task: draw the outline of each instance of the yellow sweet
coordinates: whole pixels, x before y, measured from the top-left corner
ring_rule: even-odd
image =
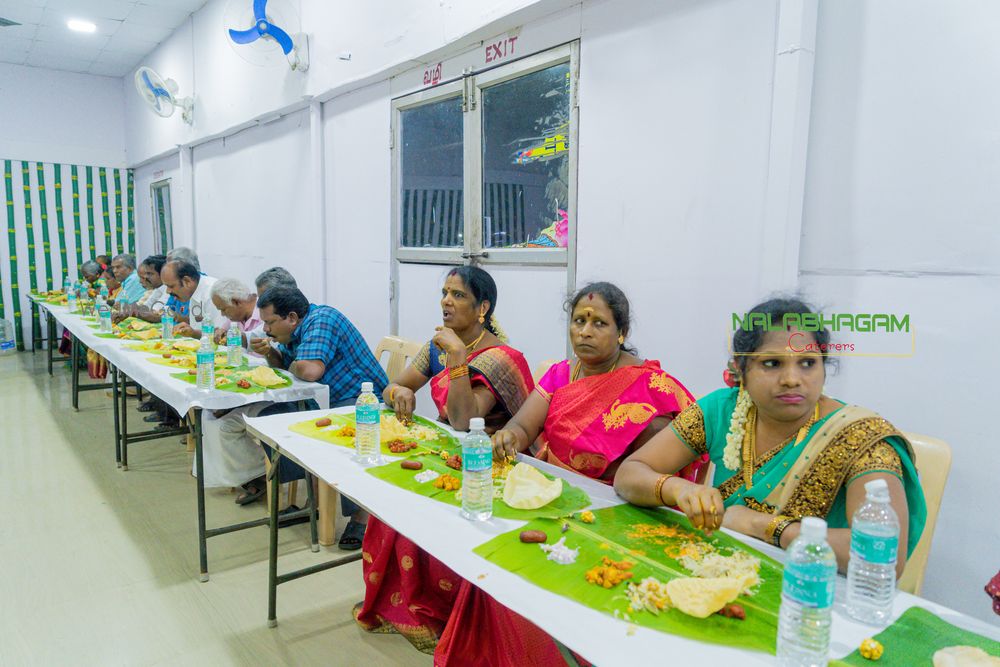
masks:
[[[868,660],[877,661],[882,657],[884,650],[883,645],[877,641],[871,638],[867,638],[860,643],[859,652],[862,657]]]
[[[558,478],[551,480],[547,478],[537,469],[525,463],[519,463],[514,465],[507,477],[503,493],[503,501],[511,507],[519,509],[537,509],[555,500],[562,493],[562,481]]]
[[[742,579],[731,577],[705,578],[691,578],[676,578],[667,583],[667,593],[674,607],[686,614],[699,618],[706,618],[717,612],[738,597],[743,585]]]
[[[257,366],[250,375],[250,380],[259,385],[265,387],[269,387],[284,384],[285,380],[276,374],[273,369],[267,366]]]
[[[595,522],[595,517],[592,511],[587,510],[580,513],[579,518],[584,523],[591,524]]]

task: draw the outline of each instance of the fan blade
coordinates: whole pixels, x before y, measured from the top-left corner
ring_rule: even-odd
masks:
[[[238,44],[245,44],[250,43],[258,39],[262,33],[255,27],[254,27],[247,30],[241,31],[230,29],[229,34],[233,41]]]
[[[147,72],[143,71],[142,74],[142,78],[147,86],[156,98],[162,97],[169,98],[170,95],[164,88],[155,86],[149,77]]]
[[[268,23],[264,33],[272,37],[281,47],[286,56],[292,51],[294,46],[292,38],[284,31],[280,28],[272,24]]]
[[[255,21],[266,20],[266,8],[267,0],[254,0],[253,7],[254,17]]]

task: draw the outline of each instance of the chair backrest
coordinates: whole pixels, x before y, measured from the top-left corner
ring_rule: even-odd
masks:
[[[920,593],[941,501],[951,464],[951,450],[948,444],[941,440],[920,434],[906,433],[907,437],[913,445],[921,486],[926,500],[927,512],[925,527],[918,543],[909,559],[902,575],[898,582],[898,589],[917,595]]]
[[[420,351],[422,344],[418,342],[392,335],[383,337],[376,348],[374,355],[381,362],[382,356],[385,352],[389,352],[389,359],[385,366],[388,378],[391,382],[399,375],[406,366],[408,360],[412,358]]]
[[[554,359],[547,359],[537,364],[533,372],[533,379],[536,384],[550,368],[560,360]]]

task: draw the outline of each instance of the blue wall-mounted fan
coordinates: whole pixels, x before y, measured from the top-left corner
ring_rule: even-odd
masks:
[[[268,51],[279,52],[286,58],[292,70],[305,71],[308,67],[308,42],[306,34],[298,33],[298,18],[294,10],[286,0],[253,0],[252,5],[253,14],[251,23],[250,17],[246,16],[247,0],[231,0],[229,13],[227,11],[228,35],[235,45],[253,45],[258,53],[263,52],[263,63],[261,57],[246,58],[256,64],[264,64],[271,61]],[[249,23],[251,27],[239,29]]]

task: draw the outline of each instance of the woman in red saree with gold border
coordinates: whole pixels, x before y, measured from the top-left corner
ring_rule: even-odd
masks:
[[[492,315],[497,300],[495,283],[486,271],[473,267],[462,267],[450,272],[445,282],[441,304],[444,324],[401,374],[386,389],[382,398],[403,420],[411,415],[415,406],[414,392],[428,382],[440,419],[458,430],[466,430],[471,417],[484,417],[488,433],[494,431],[516,413],[534,386],[524,355],[505,344]],[[451,612],[462,578],[398,532],[373,516],[369,520],[362,547],[363,567],[366,590],[365,600],[354,609],[358,624],[370,632],[400,632],[420,651],[432,652]]]
[[[671,419],[695,400],[680,382],[661,370],[658,362],[638,359],[625,343],[630,321],[628,300],[619,288],[609,283],[594,283],[583,288],[567,303],[571,316],[569,335],[578,361],[563,361],[550,368],[512,420],[493,436],[495,458],[512,456],[534,445],[536,457],[611,485],[620,462],[668,424]],[[469,582],[463,582],[451,616],[435,652],[435,667],[495,667],[562,664],[564,660],[557,644],[541,629],[498,603]],[[697,460],[684,473],[693,480],[702,465]],[[473,626],[478,632],[467,632]]]

